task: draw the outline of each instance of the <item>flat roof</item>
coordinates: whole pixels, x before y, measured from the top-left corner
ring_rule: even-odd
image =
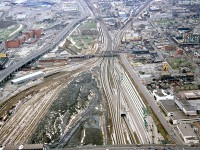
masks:
[[[177,99],[177,102],[182,105],[183,108],[188,111],[195,111],[195,107],[190,104],[187,100],[181,99]]]
[[[174,111],[174,114],[171,118],[174,120],[181,120],[188,119],[189,120],[200,119],[200,117],[198,116],[186,116],[183,111],[179,110],[180,111]]]
[[[36,72],[35,72],[21,77],[11,80],[11,82],[18,82],[22,80],[28,79],[37,75],[44,74],[44,72],[40,71]]]
[[[175,104],[174,100],[162,100],[158,101],[160,102],[163,107],[164,107],[167,112],[173,112],[178,110],[178,106]]]
[[[194,132],[193,127],[192,129],[191,125],[187,124],[178,124],[177,126],[180,130],[183,135],[184,136],[188,136],[197,137],[197,136]]]
[[[194,106],[193,106],[189,104],[187,105],[183,105],[184,109],[188,111],[196,111]]]
[[[197,90],[193,91],[187,91],[183,92],[183,93],[187,99],[194,98],[198,99],[199,98],[200,100],[200,90]]]
[[[191,90],[189,91],[181,91],[180,93],[181,95],[186,97],[188,99],[195,99],[193,98],[198,99],[200,99],[200,90]]]

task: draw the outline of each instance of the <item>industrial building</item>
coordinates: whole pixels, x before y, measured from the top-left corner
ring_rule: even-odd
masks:
[[[164,48],[165,51],[175,51],[177,49],[176,46],[172,45],[165,45]]]
[[[13,40],[9,41],[6,41],[5,44],[6,48],[18,48],[20,45],[20,41],[18,40]]]
[[[149,50],[142,48],[144,49],[138,48],[137,49],[133,49],[132,52],[134,54],[150,54]]]
[[[185,115],[190,116],[197,115],[197,110],[195,110],[199,108],[197,106],[195,109],[195,107],[191,105],[188,101],[177,99],[175,99],[176,106],[177,104],[178,106],[185,114]]]
[[[191,91],[186,91],[180,92],[180,93],[182,97],[187,99],[188,100],[200,100],[200,90],[193,90]]]
[[[194,129],[190,126],[192,125],[186,124],[180,124],[176,126],[178,127],[177,128],[179,132],[179,133],[183,139],[186,144],[197,143],[199,143],[199,140],[197,135],[194,131]]]
[[[38,39],[41,38],[42,34],[42,30],[40,29],[35,29],[35,30],[24,32],[23,31],[23,35],[17,39],[15,40],[6,41],[5,43],[5,47],[8,48],[16,48],[20,47],[20,45],[24,44],[24,42],[32,38],[35,38],[36,40],[33,40],[36,42],[37,40]],[[33,43],[35,42],[31,42]]]
[[[178,110],[180,111],[175,111],[173,112],[173,116],[170,116],[170,121],[171,119],[172,124],[181,124],[190,123],[199,122],[200,121],[200,117],[198,116],[187,116],[182,112],[184,111]]]
[[[119,12],[119,18],[126,18],[127,16],[128,15],[124,12]]]
[[[45,72],[39,71],[37,72],[23,76],[12,80],[11,81],[12,84],[17,84],[15,85],[22,83],[33,80],[35,80],[41,77],[44,77],[44,73]]]
[[[174,100],[160,100],[159,103],[161,108],[168,117],[171,116],[173,116],[175,111],[179,110],[178,109],[177,105],[175,104]]]
[[[171,74],[168,72],[162,72],[161,76],[161,80],[166,80],[171,82],[175,81],[179,81],[181,79],[185,81],[193,81],[194,79],[194,74],[192,73],[175,73]]]

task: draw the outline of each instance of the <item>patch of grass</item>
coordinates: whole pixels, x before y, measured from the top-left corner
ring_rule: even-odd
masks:
[[[36,29],[40,28],[45,29],[47,29],[47,24],[43,23],[38,23],[40,24],[34,24],[33,28]]]
[[[169,19],[163,19],[161,20],[155,21],[157,25],[161,26],[165,26],[172,25],[173,24],[173,20]]]
[[[81,25],[80,28],[81,29],[87,30],[92,29],[96,29],[97,27],[95,22],[93,21],[89,22],[88,22]]]
[[[185,58],[175,58],[177,59],[172,58],[174,59],[169,59],[167,60],[169,64],[172,68],[173,69],[179,69],[181,67],[187,67],[191,69],[191,70],[195,70],[194,66],[192,64],[192,62],[191,62]]]
[[[94,40],[95,38],[96,40],[96,36],[86,35],[80,35],[78,36],[71,36],[71,39],[75,42],[75,46],[76,46],[81,49],[85,49],[89,47],[92,43]]]
[[[0,29],[0,41],[4,41],[7,40],[12,37],[16,36],[19,32],[23,30],[24,27],[23,27],[17,32],[11,36],[10,35],[17,30],[20,26],[18,23],[17,25],[13,25],[6,28]]]
[[[108,125],[107,128],[109,140],[108,141],[109,144],[112,144],[112,140],[113,126],[112,121],[110,117],[107,119],[107,123]],[[110,116],[110,112],[109,110],[109,114]],[[108,127],[109,125],[110,127],[109,129]]]

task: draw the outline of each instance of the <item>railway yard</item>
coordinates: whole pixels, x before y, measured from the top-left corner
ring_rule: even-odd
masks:
[[[158,45],[158,40],[151,40],[155,37],[163,35],[162,41],[169,40],[168,43],[172,44],[172,41],[166,32],[151,20],[159,16],[157,12],[161,10],[168,12],[167,8],[171,6],[171,2],[151,0],[137,0],[134,4],[126,2],[102,2],[91,0],[84,1],[72,0],[72,2],[50,2],[44,13],[47,13],[49,8],[52,12],[47,14],[52,17],[57,15],[58,19],[61,24],[57,24],[54,19],[44,18],[53,21],[55,26],[52,26],[54,33],[48,29],[36,43],[31,49],[38,48],[38,52],[33,54],[40,54],[29,61],[25,58],[21,57],[22,60],[10,64],[9,61],[16,61],[9,54],[8,66],[2,68],[4,72],[9,72],[9,67],[13,69],[15,63],[24,62],[23,59],[28,62],[17,68],[1,81],[0,98],[0,146],[6,147],[7,145],[36,144],[43,144],[49,149],[59,149],[76,147],[85,148],[88,146],[95,146],[94,149],[106,149],[106,147],[96,147],[98,145],[111,147],[108,149],[121,149],[113,146],[127,146],[132,145],[132,148],[151,149],[190,149],[190,146],[199,146],[199,134],[198,123],[200,119],[198,111],[190,111],[191,116],[178,108],[180,97],[185,94],[184,100],[191,95],[183,91],[181,96],[176,94],[179,92],[176,87],[179,84],[178,77],[183,76],[184,80],[179,81],[184,87],[187,81],[182,74],[177,77],[173,81],[173,71],[178,74],[170,65],[167,61],[175,58],[166,59],[167,52],[162,53],[161,49]],[[15,48],[8,48],[9,52],[25,53],[23,46]],[[188,125],[187,130],[191,129],[192,133],[186,133],[192,136],[188,138],[183,136],[181,129],[187,128],[183,125]],[[198,73],[192,63],[185,63],[190,65],[189,69],[186,67],[180,68],[186,72],[191,68]],[[26,7],[33,4],[24,3],[16,5],[29,11]],[[198,109],[197,107],[185,102],[184,105],[189,109],[193,108]],[[61,7],[67,14],[66,17],[61,11],[56,12],[55,8]],[[60,18],[63,14],[65,19],[72,19],[66,22]],[[47,28],[47,22],[40,22],[34,26],[46,24]],[[175,112],[165,112],[172,107]],[[33,30],[37,37],[39,30]],[[199,106],[199,101],[191,101]],[[18,22],[24,24],[25,18]],[[45,47],[45,53],[39,53]],[[181,67],[184,63],[177,61]],[[150,12],[152,19],[147,18]],[[35,5],[32,9],[39,10]],[[31,27],[30,22],[25,27]],[[154,5],[159,6],[158,8],[151,7]],[[184,60],[188,57],[184,53]],[[149,11],[155,8],[156,12]],[[165,109],[164,103],[169,107]],[[50,9],[49,4],[55,9]],[[187,75],[191,78],[190,71]],[[176,117],[176,113],[182,114]],[[52,49],[49,50],[48,43]],[[170,103],[168,98],[164,99],[166,97],[170,97]],[[162,95],[160,91],[165,91]],[[182,60],[181,56],[178,60]]]

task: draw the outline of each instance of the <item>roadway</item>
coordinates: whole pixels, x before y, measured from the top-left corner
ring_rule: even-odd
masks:
[[[133,70],[132,66],[129,63],[127,59],[124,54],[120,54],[120,58],[123,64],[126,68],[128,71],[128,72],[134,80],[136,84],[142,92],[149,104],[152,108],[155,113],[158,117],[160,121],[170,136],[170,137],[174,142],[179,144],[183,144],[183,142],[182,140],[176,132],[174,132],[174,130],[172,126],[168,123],[163,115],[157,110],[159,110],[157,105],[155,102],[155,101],[147,90],[140,81],[139,78]],[[121,43],[120,42],[121,37],[126,30],[130,27],[131,23],[131,22],[128,21],[126,25],[123,27],[122,27],[120,32],[115,36],[114,40],[116,45],[113,47],[116,51],[118,48],[117,46]],[[153,0],[149,0],[136,12],[134,17],[136,18],[137,17],[143,12],[152,1]],[[134,19],[130,18],[129,18],[133,23]]]
[[[126,75],[124,82],[123,80],[118,91],[119,91],[123,94],[125,103],[127,103],[128,106],[127,107],[128,111],[127,116],[128,120],[132,126],[132,130],[136,133],[139,139],[140,143],[144,144],[151,143],[152,143],[152,140],[149,134],[145,128],[144,123],[143,108],[145,108],[145,105],[143,104],[141,99],[135,88],[130,81],[129,77],[127,76]],[[121,40],[121,38],[123,34],[132,24],[132,22],[133,18],[130,16],[126,24],[122,27],[121,28],[119,32],[112,38],[112,42],[114,43],[112,46],[112,51],[117,50]],[[144,3],[144,5],[140,7],[137,12],[134,13],[136,18],[138,16],[147,8],[147,7],[151,2],[153,0],[148,0],[148,1]],[[116,72],[117,63],[111,62],[110,65],[112,71],[113,69],[112,75],[115,71]],[[123,100],[123,99],[120,100],[116,102],[119,103]],[[120,73],[116,73],[116,75],[120,76]],[[126,71],[120,71],[124,73]],[[118,94],[118,98],[120,95],[121,94]]]
[[[178,144],[183,144],[183,143],[182,139],[178,136],[176,132],[174,132],[174,128],[169,124],[162,113],[161,114],[156,103],[153,97],[147,90],[145,86],[144,86],[139,78],[128,61],[125,55],[124,54],[120,54],[120,58],[124,66],[127,70],[129,74],[134,81],[138,88],[142,93],[147,101],[149,106],[151,107],[156,115],[167,132],[172,140],[173,141]]]
[[[101,66],[101,78],[104,91],[107,98],[108,103],[113,127],[113,135],[112,133],[113,144],[122,144],[127,143],[124,141],[123,130],[122,126],[121,107],[121,102],[120,93],[121,91],[123,95],[127,95],[125,99],[128,101],[129,105],[129,111],[131,111],[130,115],[132,119],[129,120],[133,120],[131,124],[134,124],[134,130],[137,134],[139,136],[140,142],[144,144],[147,143],[151,143],[152,141],[144,126],[142,109],[144,106],[140,97],[136,90],[132,90],[135,88],[131,86],[128,87],[130,88],[125,91],[120,89],[121,87],[118,82],[118,78],[119,74],[117,73],[116,72],[115,64],[113,58],[110,62],[109,60],[105,58]],[[116,49],[120,42],[121,37],[124,31],[125,31],[129,28],[132,23],[132,18],[130,17],[126,24],[122,27],[120,32],[113,38],[111,38],[103,21],[100,22],[100,25],[105,32],[104,36],[107,37],[107,41],[108,45],[106,49],[106,51],[112,51]],[[151,0],[149,0],[142,6],[140,8],[135,14],[136,16],[141,14],[142,11],[150,4]],[[96,10],[91,6],[93,5],[89,5],[93,12],[95,17]],[[134,101],[135,97],[138,101],[136,102]],[[131,106],[135,104],[134,108]],[[139,109],[138,111],[138,105],[140,105]],[[112,81],[114,85],[111,84]],[[142,116],[140,117],[138,119],[138,116]],[[137,110],[136,112],[133,110]],[[126,84],[125,87],[126,89]]]
[[[21,60],[10,66],[9,66],[5,69],[0,72],[0,83],[2,83],[11,75],[16,71],[25,65],[34,60],[40,57],[54,48],[69,32],[71,30],[80,22],[82,21],[89,16],[89,12],[85,11],[84,11],[84,15],[80,16],[79,18],[74,20],[71,24],[69,24],[53,39],[51,43],[46,43],[44,46],[33,53],[29,54],[26,58]],[[82,6],[86,6],[84,2],[83,4],[83,1],[79,1],[82,2]],[[83,9],[86,10],[85,8]]]
[[[128,146],[123,145],[119,146],[120,145],[116,146],[109,146],[111,145],[103,146],[90,146],[89,148],[89,146],[74,148],[68,148],[68,150],[91,150],[89,149],[94,150],[150,150],[148,149],[155,150],[198,150],[200,149],[196,147],[180,146],[182,145],[177,146],[169,145],[157,145],[153,144],[155,145],[126,145]]]

